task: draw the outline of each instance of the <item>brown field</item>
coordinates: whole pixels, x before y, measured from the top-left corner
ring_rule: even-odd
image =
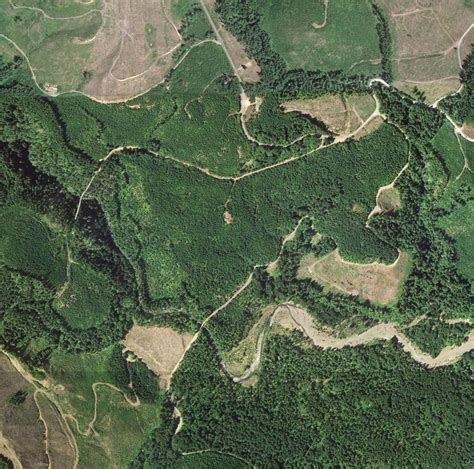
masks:
[[[403,281],[409,269],[410,257],[405,253],[400,253],[399,257],[395,263],[389,266],[377,263],[367,264],[355,264],[343,260],[336,249],[329,254],[319,259],[311,254],[304,257],[301,262],[298,272],[298,278],[310,278],[325,287],[336,292],[340,292],[365,299],[377,304],[386,305],[391,303],[396,299]]]
[[[192,338],[192,334],[180,334],[169,328],[153,326],[149,327],[134,325],[125,338],[124,343],[126,349],[131,351],[141,359],[153,371],[160,377],[160,386],[164,388],[167,384],[173,370],[183,354],[187,345]]]
[[[462,127],[462,132],[470,138],[474,138],[474,126],[471,126],[465,123]]]
[[[23,467],[40,468],[47,468],[49,462],[46,450],[45,437],[45,429],[40,418],[38,410],[33,397],[34,387],[26,381],[12,365],[9,360],[4,354],[0,353],[0,436],[0,447],[6,446],[11,458],[19,460]],[[25,390],[28,394],[24,402],[15,406],[9,403],[9,398],[19,390]],[[28,444],[24,444],[27,437]]]
[[[229,54],[237,70],[237,72],[242,81],[254,83],[260,81],[260,72],[261,70],[255,60],[249,58],[245,51],[244,46],[229,32],[223,26],[214,10],[215,6],[215,0],[202,0],[208,9],[216,26],[225,48]]]
[[[254,325],[247,336],[233,349],[230,351],[222,354],[222,361],[224,366],[232,376],[242,376],[246,370],[250,367],[257,351],[259,338],[261,334],[264,330],[271,315],[275,309],[275,305],[270,305],[264,308],[259,319]]]
[[[380,0],[380,4],[384,7],[394,35],[394,68],[396,81],[418,87],[427,93],[428,102],[432,102],[440,97],[439,85],[442,85],[446,94],[457,89],[459,82],[457,78],[459,71],[459,58],[463,59],[469,51],[468,45],[474,34],[474,29],[460,42],[463,35],[474,21],[474,11],[466,6],[464,0]]]
[[[41,412],[41,416],[47,428],[47,436],[48,454],[53,468],[74,468],[76,459],[76,449],[72,435],[66,426],[62,417],[54,406],[43,394],[38,392],[36,395],[36,403]]]
[[[313,99],[306,99],[290,101],[283,104],[283,108],[285,112],[289,112],[296,111],[321,121],[325,123],[330,131],[337,134],[344,133],[350,133],[356,130],[374,111],[376,106],[374,100],[370,95],[360,96],[350,96],[346,98],[336,95],[329,95]]]
[[[181,42],[181,38],[176,29],[178,21],[172,17],[169,0],[162,2],[147,0],[140,2],[130,2],[126,0],[116,0],[105,3],[103,12],[104,24],[96,35],[87,67],[92,73],[92,78],[85,84],[84,91],[88,94],[104,101],[120,101],[142,93],[162,80],[173,64],[173,52]],[[153,29],[152,35],[154,40],[151,44],[146,40],[144,28],[148,25],[152,25]]]

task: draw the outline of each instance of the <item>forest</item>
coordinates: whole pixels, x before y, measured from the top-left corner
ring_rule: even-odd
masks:
[[[116,387],[98,394],[121,427],[123,442],[136,430],[140,434],[129,453],[121,454],[120,465],[133,467],[233,467],[384,466],[388,465],[461,467],[472,465],[472,352],[451,366],[428,369],[413,361],[396,340],[337,350],[315,348],[299,333],[274,325],[266,337],[255,385],[247,387],[233,382],[221,359],[247,337],[267,306],[291,302],[304,308],[323,327],[367,328],[378,323],[396,323],[422,351],[435,356],[446,346],[461,344],[472,329],[472,278],[469,265],[470,242],[462,228],[472,200],[472,174],[460,164],[464,149],[443,112],[459,123],[469,122],[473,89],[472,52],[464,62],[461,77],[463,89],[441,101],[437,109],[381,83],[369,86],[366,75],[290,69],[273,49],[254,1],[217,0],[217,11],[224,25],[240,40],[262,68],[261,82],[244,86],[250,98],[265,97],[259,112],[248,116],[247,130],[260,144],[247,138],[239,117],[239,87],[222,51],[212,42],[189,48],[200,40],[214,37],[201,9],[193,4],[182,24],[185,47],[175,52],[182,61],[163,84],[126,103],[102,104],[78,95],[47,97],[37,92],[20,57],[0,62],[0,347],[19,359],[37,379],[48,378],[66,388],[63,404],[85,413],[76,417],[84,429],[98,400],[94,386],[104,382]],[[335,291],[297,274],[304,256],[322,257],[337,250],[344,260],[360,264],[392,264],[402,250],[411,260],[396,300],[385,306]],[[367,136],[337,144],[324,123],[280,108],[289,97],[315,97],[334,92],[346,96],[369,92],[375,94],[386,122]],[[123,351],[123,339],[134,324],[170,327],[180,332],[201,332],[175,372],[169,390],[159,390],[159,378],[139,358]],[[373,1],[384,79],[391,82],[391,36],[383,11]],[[395,179],[401,206],[370,216],[378,189]],[[75,431],[83,452],[93,460],[98,449]],[[113,403],[124,397],[144,406],[118,412]],[[248,286],[209,320],[205,320],[248,280]],[[178,433],[178,408],[183,422]]]

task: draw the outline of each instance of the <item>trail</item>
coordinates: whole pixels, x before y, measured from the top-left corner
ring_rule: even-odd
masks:
[[[324,12],[324,17],[323,22],[319,24],[317,23],[312,23],[311,26],[315,29],[321,29],[325,27],[327,23],[328,11],[329,0],[323,0],[324,2],[325,11]]]
[[[234,382],[239,383],[249,378],[258,370],[264,345],[264,339],[270,328],[275,324],[291,330],[295,329],[299,330],[310,339],[316,347],[323,349],[341,349],[345,347],[355,347],[365,345],[378,340],[388,341],[395,339],[401,344],[404,351],[409,354],[414,361],[431,369],[451,365],[461,358],[464,354],[474,349],[474,329],[466,336],[467,340],[458,346],[448,346],[442,349],[438,355],[434,357],[422,351],[402,332],[397,328],[402,327],[393,323],[381,323],[368,329],[362,333],[343,338],[332,335],[314,326],[313,317],[303,309],[291,303],[284,303],[275,308],[268,325],[260,334],[254,358],[249,368],[241,376],[232,376]],[[414,326],[424,318],[417,318],[404,328]],[[446,320],[450,323],[465,322],[465,320]]]
[[[258,268],[268,267],[271,263],[266,264],[259,264],[255,265],[250,274],[244,282],[231,296],[228,300],[207,316],[201,324],[198,330],[188,344],[180,358],[171,372],[168,381],[166,389],[169,390],[171,386],[172,379],[175,373],[184,359],[185,355],[192,345],[197,339],[208,322],[222,310],[226,308],[230,304],[250,285],[254,275],[254,271]],[[282,241],[277,259],[279,258],[286,243],[292,239],[301,223],[308,216],[304,216],[299,221],[295,229],[283,238]]]
[[[89,15],[92,13],[100,13],[102,17],[103,13],[101,9],[91,9],[81,15],[73,16],[57,17],[53,17],[49,15],[42,9],[38,7],[24,6],[18,6],[14,4],[12,0],[8,0],[11,7],[16,10],[23,9],[37,12],[44,16],[45,18],[53,20],[64,20],[79,19]]]
[[[455,179],[455,181],[458,181],[462,176],[466,170],[471,173],[473,172],[471,167],[470,167],[468,159],[465,152],[458,134],[455,134],[458,142],[459,147],[464,159],[464,164],[462,169],[458,176]]]
[[[400,177],[409,167],[409,162],[407,162],[396,176],[392,182],[388,185],[382,186],[378,189],[375,200],[376,200],[376,205],[369,214],[366,223],[365,227],[369,228],[369,222],[370,218],[379,213],[382,213],[383,210],[379,204],[378,200],[380,196],[383,191],[388,190],[394,188],[396,182]]]
[[[94,412],[93,417],[86,427],[86,431],[82,431],[77,420],[73,415],[69,414],[65,414],[65,416],[75,422],[77,432],[83,436],[88,437],[92,433],[97,434],[94,428],[98,413],[97,408],[98,401],[97,390],[97,386],[104,386],[114,390],[120,393],[124,399],[130,406],[135,408],[141,405],[141,403],[137,396],[135,401],[131,401],[124,391],[117,387],[109,383],[105,382],[96,382],[92,384],[92,388],[94,397]]]
[[[215,23],[210,14],[208,9],[203,0],[199,0],[202,9],[205,14],[208,21],[216,37],[224,51],[229,62],[238,80],[241,91],[243,91],[242,83],[242,79],[238,73],[238,69],[234,63],[230,54],[226,47],[221,35]]]
[[[99,165],[98,169],[94,172],[87,185],[83,192],[81,193],[76,211],[75,213],[74,220],[77,220],[80,210],[83,198],[84,198],[97,175],[102,171],[104,165],[110,157],[119,152],[125,150],[129,150],[140,149],[136,146],[120,146],[113,149],[103,158],[99,160]]]

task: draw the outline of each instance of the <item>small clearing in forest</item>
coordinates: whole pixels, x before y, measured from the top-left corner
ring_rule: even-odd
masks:
[[[296,111],[323,122],[331,132],[338,134],[343,133],[350,133],[356,130],[375,110],[376,104],[373,98],[369,95],[344,97],[337,95],[329,95],[311,99],[302,99],[290,101],[283,104],[283,108],[285,112],[291,112]],[[379,126],[372,126],[371,131]]]
[[[125,338],[124,343],[126,349],[131,351],[136,355],[153,371],[160,377],[160,387],[165,387],[175,366],[179,361],[192,337],[192,334],[180,334],[169,328],[153,326],[149,327],[134,325]]]
[[[386,305],[394,301],[397,297],[403,280],[406,276],[409,266],[410,256],[406,253],[400,253],[396,262],[391,265],[386,265],[377,263],[365,264],[359,264],[348,262],[343,260],[336,249],[329,254],[319,259],[312,254],[303,257],[298,270],[298,277],[312,279],[328,289],[365,299],[377,304]]]

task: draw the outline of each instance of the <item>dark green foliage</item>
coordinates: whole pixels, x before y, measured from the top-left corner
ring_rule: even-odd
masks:
[[[173,417],[173,411],[174,407],[170,400],[170,396],[166,396],[161,408],[160,419],[160,424],[158,428],[153,431],[138,454],[129,465],[129,469],[156,468],[162,468],[173,467],[173,464],[177,462],[178,456],[175,451],[171,448],[172,440],[177,425],[177,421]]]
[[[454,345],[458,346],[464,341],[466,334],[473,328],[469,324],[463,323],[448,324],[437,319],[426,319],[416,325],[405,330],[404,333],[418,345],[422,351],[428,352],[431,356],[436,357],[444,347]]]
[[[8,400],[9,404],[13,406],[17,406],[23,403],[26,399],[28,395],[28,392],[24,390],[20,389],[9,397]]]
[[[187,455],[179,458],[173,467],[173,469],[234,469],[247,468],[251,466],[233,456],[224,454],[217,452],[209,451],[199,454]]]
[[[261,16],[253,2],[248,0],[217,0],[217,11],[226,28],[244,45],[249,56],[255,59],[261,68],[261,82],[257,85],[259,92],[270,91],[279,92],[287,96],[310,95],[320,95],[326,92],[336,93],[364,91],[367,87],[365,77],[361,75],[355,76],[348,76],[340,71],[333,71],[326,73],[320,71],[288,70],[284,61],[279,54],[272,49],[269,37],[261,26]]]
[[[136,361],[132,361],[128,363],[128,368],[133,389],[137,397],[144,402],[151,403],[157,403],[160,397],[158,378],[156,376],[143,362],[138,360]]]
[[[13,462],[5,456],[1,454],[0,455],[0,469],[13,469],[14,467]]]
[[[109,375],[111,379],[113,384],[126,392],[131,392],[129,385],[131,379],[128,366],[128,363],[122,351],[122,347],[117,344],[115,344],[112,349],[109,361]]]
[[[440,102],[440,108],[453,118],[460,126],[465,122],[471,125],[474,125],[474,45],[471,45],[471,52],[464,60],[460,75],[460,79],[463,85],[463,87],[461,91],[446,98]]]
[[[379,46],[382,58],[381,60],[382,72],[382,77],[386,82],[391,83],[393,79],[393,74],[391,61],[392,57],[392,41],[390,29],[388,22],[382,9],[372,0],[372,10],[377,20],[376,30],[379,37]]]
[[[174,446],[180,451],[195,451],[209,449],[237,455],[256,467],[359,466],[385,466],[397,461],[398,465],[463,466],[472,463],[472,430],[469,423],[473,418],[471,374],[467,357],[458,365],[428,371],[411,360],[394,343],[326,351],[306,347],[306,341],[296,334],[289,337],[270,335],[257,385],[249,389],[234,384],[219,371],[219,364],[213,348],[204,335],[197,341],[173,380],[174,394],[186,423],[174,440]]]
[[[287,145],[298,139],[305,135],[312,134],[320,135],[321,131],[316,125],[300,113],[294,112],[286,113],[282,111],[278,98],[273,94],[265,94],[263,102],[258,113],[250,118],[247,124],[247,128],[254,138],[263,143],[269,143],[273,145]]]

